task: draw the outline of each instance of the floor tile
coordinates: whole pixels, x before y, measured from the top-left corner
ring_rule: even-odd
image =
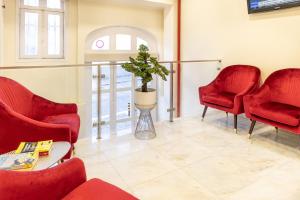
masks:
[[[169,161],[165,160],[166,159],[152,150],[149,149],[141,151],[116,159],[110,161],[114,167],[129,186],[133,186],[144,182],[162,175],[175,169],[177,169]]]
[[[202,145],[200,145],[191,138],[184,138],[171,143],[170,143],[162,145],[155,147],[154,148],[156,152],[160,153],[168,160],[175,164],[176,166],[181,167],[191,164],[197,161],[207,157],[209,156],[206,150],[207,149],[200,146]]]
[[[105,162],[107,163],[102,163],[91,165],[87,165],[86,167],[87,171],[87,175],[88,179],[97,178],[115,185],[125,190],[129,191],[129,187],[128,186],[119,175],[118,173],[109,162]]]
[[[298,200],[300,195],[300,151],[298,137],[285,132],[281,130],[278,139],[274,128],[257,122],[252,139],[248,139],[249,120],[241,114],[238,119],[238,135],[233,132],[233,118],[231,114],[227,119],[225,112],[217,112],[211,108],[203,122],[200,116],[191,118],[175,119],[173,123],[167,122],[160,122],[155,124],[157,135],[155,139],[147,141],[137,140],[132,133],[121,135],[112,134],[100,140],[90,138],[80,139],[76,145],[76,156],[84,160],[87,170],[88,178],[99,178],[116,185],[142,199],[169,200],[185,199],[192,200],[278,200]]]
[[[228,157],[224,158],[221,156],[215,156],[200,161],[189,166],[184,168],[184,171],[196,180],[200,184],[204,187],[209,191],[217,195],[221,196],[230,194],[247,186],[254,182],[259,176],[259,172],[260,172],[272,166],[268,163],[260,163],[260,165],[250,166],[239,165],[237,160],[233,158]]]
[[[141,199],[146,200],[152,200],[156,199],[165,200],[188,200],[193,199],[212,200],[216,199],[212,194],[208,193],[195,181],[190,177],[183,172],[177,170],[154,179],[147,182],[143,184],[133,187],[134,194]]]
[[[264,200],[268,199],[277,200],[299,200],[300,194],[300,184],[299,186],[300,178],[300,174],[299,170],[300,164],[299,162],[290,161],[279,167],[269,171],[270,172],[252,184],[245,188],[228,197],[229,200],[241,200],[239,199],[248,200]]]

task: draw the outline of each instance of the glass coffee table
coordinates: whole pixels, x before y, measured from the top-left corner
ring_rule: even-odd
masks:
[[[48,156],[40,157],[39,158],[35,166],[31,171],[34,171],[43,170],[51,167],[60,161],[69,151],[71,147],[71,144],[68,142],[54,142],[51,150]],[[14,150],[13,152],[9,152],[8,154],[14,153]]]

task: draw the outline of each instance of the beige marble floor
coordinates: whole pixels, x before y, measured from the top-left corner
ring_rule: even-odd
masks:
[[[256,128],[252,140],[248,139],[247,133],[249,126],[249,121],[242,116],[239,117],[239,134],[234,134],[232,126],[232,115],[227,119],[225,113],[209,111],[206,119],[202,123],[200,117],[184,119],[177,119],[174,123],[164,122],[156,123],[157,138],[149,141],[140,141],[135,139],[131,133],[120,135],[114,134],[107,136],[103,140],[89,139],[81,139],[78,143],[76,156],[82,158],[86,164],[87,172],[89,178],[97,177],[116,185],[144,200],[216,200],[300,200],[300,152],[299,148],[300,142],[299,137],[281,131],[276,139],[276,133],[274,128],[260,124]]]

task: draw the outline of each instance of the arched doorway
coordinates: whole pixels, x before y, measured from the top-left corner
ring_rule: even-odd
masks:
[[[85,54],[85,58],[86,62],[95,64],[100,63],[104,64],[99,71],[95,66],[92,71],[93,79],[92,88],[92,113],[94,128],[93,134],[97,132],[98,120],[98,116],[101,116],[101,121],[104,123],[101,127],[102,133],[117,133],[119,134],[131,131],[134,126],[138,113],[133,104],[133,95],[134,89],[140,85],[140,80],[136,79],[133,75],[125,71],[118,63],[123,61],[127,61],[130,56],[136,56],[139,45],[143,44],[149,47],[151,54],[158,56],[157,43],[155,38],[149,33],[140,29],[132,27],[106,27],[96,30],[89,34],[86,41]],[[98,113],[98,78],[101,79],[100,98],[100,113]],[[156,80],[151,83],[151,87],[156,88]],[[154,111],[154,118],[156,118],[156,111]]]

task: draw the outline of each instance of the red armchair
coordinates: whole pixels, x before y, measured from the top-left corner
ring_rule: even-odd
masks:
[[[124,191],[110,184],[98,179],[92,179],[88,181],[86,179],[86,175],[83,162],[76,158],[74,158],[55,167],[41,171],[25,172],[5,171],[0,169],[0,200],[35,200],[39,199],[48,200],[61,200],[59,199],[68,200],[109,200],[136,200],[136,198]]]
[[[77,111],[77,106],[74,104],[63,104],[55,103],[34,94],[24,87],[11,79],[0,77],[0,150],[0,154],[15,150],[21,141],[37,141],[41,140],[68,141],[73,145],[77,141],[80,124],[80,120]],[[66,158],[70,158],[70,152],[66,157]]]
[[[244,97],[244,103],[246,116],[252,120],[252,123],[249,132],[250,138],[257,120],[258,121],[277,127],[275,129],[281,128],[288,131],[292,132],[296,134],[300,134],[300,69],[283,69],[273,73],[268,77],[263,85],[259,90],[252,94]]]
[[[248,94],[254,91],[259,87],[260,77],[260,71],[257,67],[245,65],[234,65],[224,68],[219,74],[214,81],[212,81],[209,85],[199,88],[199,95],[200,103],[205,106],[202,116],[202,119],[204,119],[208,106],[209,107],[221,110],[226,112],[227,114],[230,113],[234,114],[234,128],[237,133],[237,115],[244,112],[243,101],[244,95]]]

